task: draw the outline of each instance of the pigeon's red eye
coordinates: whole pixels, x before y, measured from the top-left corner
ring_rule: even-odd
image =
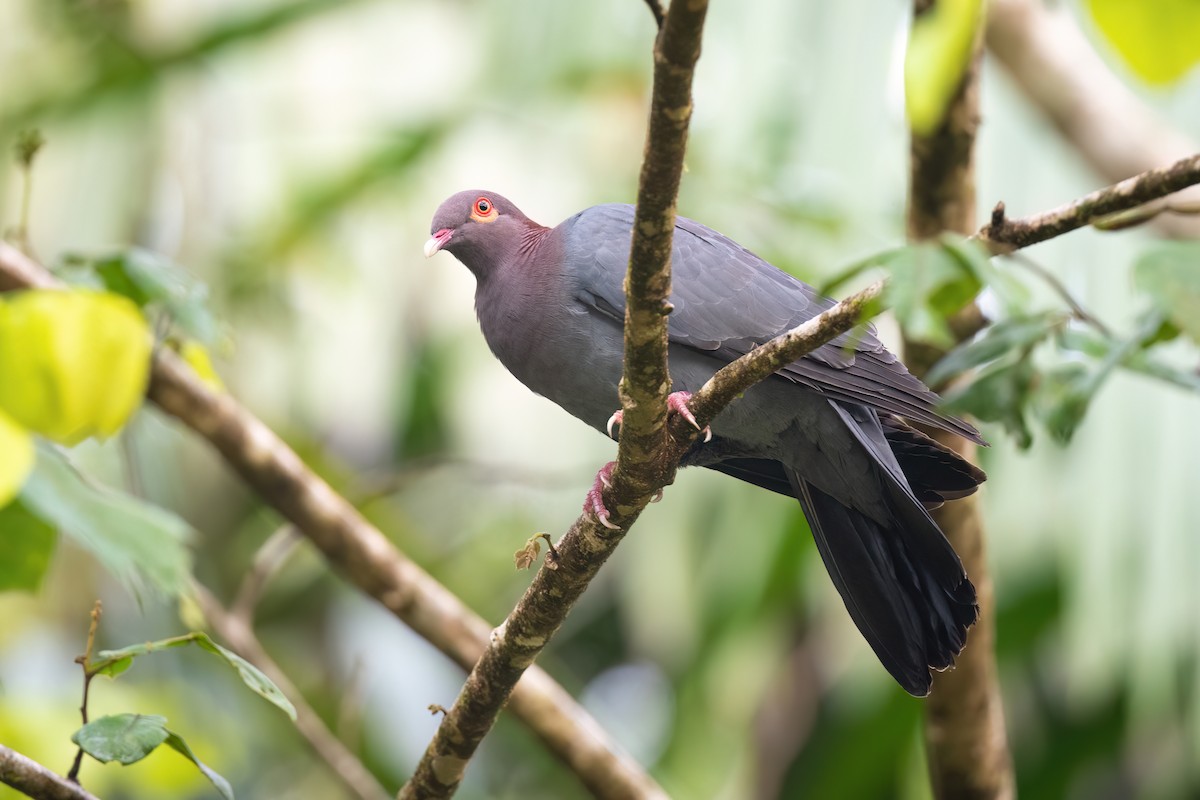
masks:
[[[472,207],[471,218],[478,222],[489,222],[493,221],[498,217],[498,213],[493,202],[488,197],[482,196],[476,199]]]

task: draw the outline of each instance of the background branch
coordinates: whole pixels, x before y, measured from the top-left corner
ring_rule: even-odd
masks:
[[[0,743],[0,782],[36,800],[98,800],[95,796],[85,790],[80,786],[55,773],[37,762],[5,746]]]
[[[979,610],[978,620],[968,631],[966,645],[952,670],[934,674],[933,687],[925,705],[926,754],[935,797],[1006,800],[1015,796],[1015,779],[1008,745],[995,656],[995,602],[978,493],[947,503],[931,513],[954,548],[975,587]],[[974,229],[975,204],[974,147],[979,121],[979,77],[982,43],[982,30],[974,44],[974,54],[939,129],[927,136],[912,134],[907,227],[912,240],[930,239],[947,231],[968,234]],[[908,367],[921,377],[945,352],[927,345],[916,347],[906,340],[904,348]],[[973,463],[977,463],[976,444],[945,432],[926,429],[926,433]],[[928,0],[915,0],[913,13],[920,13],[932,4]],[[972,302],[964,313],[983,321],[976,305]]]
[[[261,497],[309,538],[337,572],[381,604],[462,667],[470,670],[489,640],[489,626],[452,593],[396,549],[386,537],[312,471],[276,434],[228,395],[214,393],[172,352],[163,348],[155,355],[148,394],[150,399],[210,442]],[[661,788],[627,755],[618,749],[582,707],[540,668],[528,669],[509,702],[510,709],[599,797],[662,797]],[[0,291],[35,287],[50,288],[61,286],[46,270],[7,243],[0,241]]]

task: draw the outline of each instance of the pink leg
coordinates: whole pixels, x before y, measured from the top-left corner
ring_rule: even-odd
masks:
[[[586,495],[583,510],[594,514],[602,526],[615,530],[620,528],[609,521],[610,515],[603,502],[602,495],[603,489],[611,485],[610,479],[615,466],[615,462],[609,462],[598,471],[593,485]]]

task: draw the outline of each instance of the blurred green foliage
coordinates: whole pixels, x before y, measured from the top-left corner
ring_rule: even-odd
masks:
[[[167,310],[190,337],[217,330],[217,368],[226,384],[403,549],[488,619],[498,623],[528,582],[511,557],[533,532],[564,530],[612,445],[517,385],[490,357],[473,321],[470,276],[449,258],[421,259],[430,213],[447,194],[473,185],[496,188],[548,225],[594,203],[633,198],[644,133],[653,25],[643,3],[320,0],[190,3],[185,0],[14,0],[0,6],[0,137],[36,127],[47,141],[32,163],[27,222],[23,166],[0,163],[0,229],[25,224],[32,251],[52,264],[64,253],[83,253],[112,287]],[[1142,232],[1087,232],[1040,247],[1034,256],[1105,328],[1082,321],[1054,286],[1006,261],[988,265],[953,249],[893,250],[902,276],[900,315],[938,339],[942,315],[986,283],[1002,322],[942,366],[945,378],[983,367],[956,398],[989,422],[985,500],[996,583],[1000,666],[1021,797],[1193,797],[1200,789],[1200,607],[1188,593],[1200,577],[1196,349],[1187,245],[1163,262]],[[542,662],[677,798],[929,797],[920,741],[920,704],[895,688],[857,635],[827,579],[796,504],[710,473],[686,471],[648,513],[571,617]],[[903,5],[767,1],[712,6],[680,208],[813,283],[902,240],[907,144],[901,93]],[[390,789],[404,780],[436,725],[426,706],[451,703],[463,676],[442,656],[357,595],[303,545],[270,582],[256,614],[259,637],[325,719]],[[70,538],[61,540],[38,594],[0,593],[0,740],[60,770],[70,763],[86,612],[99,595],[107,606],[101,646],[167,637],[180,630],[179,609],[154,595],[134,600]],[[287,723],[217,665],[164,652],[100,694],[92,714],[161,713],[188,734],[190,749],[247,797],[338,797],[343,790]],[[193,574],[228,602],[278,521],[189,433],[145,410],[128,441],[77,447],[71,459],[97,481],[141,492],[195,529]],[[1096,186],[1000,75],[987,71],[979,169],[980,203],[1041,210]],[[461,797],[571,798],[580,787],[518,723],[506,717],[483,746]],[[213,789],[179,756],[152,754],[134,772],[85,765],[83,784],[104,797],[210,797]],[[1200,103],[1186,84],[1164,114],[1195,135]],[[180,580],[180,550],[149,553]],[[1067,450],[1033,431],[1030,419],[1072,442]],[[20,570],[3,585],[29,586]],[[195,278],[158,269],[178,263]]]

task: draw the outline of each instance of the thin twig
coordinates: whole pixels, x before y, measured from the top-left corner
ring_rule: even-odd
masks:
[[[36,800],[99,800],[95,796],[85,790],[77,784],[60,776],[41,764],[5,746],[0,743],[0,782]]]
[[[1106,337],[1112,338],[1111,329],[1097,317],[1086,309],[1070,292],[1063,282],[1045,267],[1021,252],[1006,254],[1009,259],[1037,275],[1053,289],[1068,306],[1071,310],[1074,317],[1080,321],[1090,325]]]
[[[301,535],[291,523],[286,523],[273,532],[257,551],[251,563],[251,567],[243,579],[230,611],[248,625],[252,624],[255,609],[267,583],[290,557],[301,540]]]
[[[657,28],[661,31],[664,24],[665,15],[660,0],[645,0],[646,4],[649,8],[654,18]]]
[[[83,686],[80,710],[83,726],[89,723],[88,708],[90,684],[96,673],[90,667],[94,650],[95,639],[102,612],[102,603],[97,599],[90,614],[90,621],[84,654],[76,658],[74,662],[81,666],[83,671]],[[79,784],[78,776],[81,768],[84,751],[80,745],[67,776],[68,781]]]
[[[1097,191],[1052,210],[1017,219],[1008,219],[1003,203],[997,204],[990,222],[976,233],[975,238],[988,245],[995,254],[1003,254],[1051,239],[1117,213],[1130,210],[1200,183],[1200,153],[1182,159],[1167,167],[1148,171]]]
[[[351,793],[363,800],[387,800],[391,795],[362,763],[329,729],[287,675],[265,651],[254,632],[249,619],[225,609],[215,597],[202,585],[193,583],[192,592],[205,618],[217,634],[237,653],[257,667],[275,683],[296,709],[296,727],[317,756],[325,762]]]

